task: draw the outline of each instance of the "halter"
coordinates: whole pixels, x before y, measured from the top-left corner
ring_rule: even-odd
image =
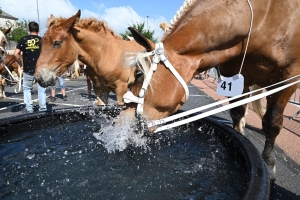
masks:
[[[3,61],[6,55],[6,51],[4,47],[0,46],[0,48],[4,53],[3,57],[2,55],[1,58],[0,62],[1,62],[3,58]]]
[[[142,87],[139,92],[138,96],[133,95],[132,91],[128,91],[124,94],[123,98],[125,103],[128,103],[133,102],[139,104],[137,105],[137,109],[136,111],[138,116],[142,116],[143,114],[143,108],[144,100],[147,88],[150,83],[153,73],[157,70],[157,65],[159,62],[163,62],[166,68],[168,68],[181,84],[184,88],[186,97],[186,101],[188,100],[189,94],[188,86],[187,85],[183,79],[170,62],[169,62],[164,50],[164,47],[162,42],[160,42],[155,44],[155,50],[147,53],[145,53],[144,57],[153,56],[150,69],[144,80]]]

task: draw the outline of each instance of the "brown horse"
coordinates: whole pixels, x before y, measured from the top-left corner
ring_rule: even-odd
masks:
[[[250,0],[239,1],[233,0],[217,0],[213,1],[207,0],[187,0],[171,22],[162,40],[167,58],[187,85],[196,74],[218,65],[222,76],[229,77],[239,73],[245,51],[246,55],[241,73],[244,77],[244,92],[249,91],[249,87],[255,84],[265,87],[296,76],[300,74],[300,19],[300,2],[296,0],[285,1],[271,0]],[[143,118],[150,120],[161,119],[176,112],[186,102],[186,93],[182,85],[166,66],[160,61],[151,79],[149,88],[146,93],[143,106]],[[262,120],[263,131],[266,137],[265,145],[262,155],[269,168],[271,178],[275,178],[275,161],[274,142],[282,127],[283,121],[283,112],[291,96],[297,88],[297,83],[268,97],[266,111]],[[234,128],[241,131],[246,110],[246,106],[239,106],[230,110]],[[143,46],[148,51],[155,50],[155,45],[132,28],[130,28],[135,40]],[[131,90],[135,96],[139,94],[143,78],[140,74],[136,82],[132,85]],[[134,120],[136,103],[132,107],[122,112],[119,120],[123,115]],[[146,53],[138,53],[139,57],[147,57]],[[250,26],[253,21],[252,31],[248,40]],[[246,51],[247,41],[249,41],[248,50]],[[138,65],[143,65],[143,59]],[[294,81],[289,80],[286,84]],[[141,73],[133,73],[136,75]]]
[[[5,29],[1,31],[0,32],[0,64],[3,65],[5,64],[3,64],[6,54],[7,56],[6,48],[7,40],[5,35],[7,35],[11,30],[11,28],[7,29]],[[0,98],[4,98],[6,97],[5,94],[4,88],[6,84],[6,83],[5,79],[0,76]]]
[[[12,81],[16,80],[19,81],[20,73],[22,73],[22,70],[21,72],[20,67],[16,60],[15,56],[13,55],[6,55],[3,62],[1,63],[0,64],[0,77],[2,78],[0,90],[0,98],[6,98],[5,92],[6,80],[7,79]],[[10,76],[13,75],[13,77]],[[9,71],[6,70],[8,69]]]
[[[42,40],[42,44],[41,53],[36,65],[35,77],[39,84],[44,87],[54,84],[56,77],[64,73],[67,69],[77,58],[85,64],[89,66],[85,71],[92,81],[95,94],[102,99],[97,104],[107,104],[110,91],[116,93],[118,104],[123,106],[123,94],[126,93],[128,86],[133,81],[128,79],[133,70],[123,65],[122,57],[124,52],[140,51],[144,48],[134,41],[126,41],[110,29],[105,22],[94,19],[83,19],[79,20],[81,12],[79,10],[75,15],[67,19],[61,18],[55,18],[52,14],[48,22],[48,28]]]
[[[0,63],[2,63],[6,54],[6,50],[7,40],[5,35],[7,35],[11,30],[11,28],[7,29],[5,29],[0,31]]]

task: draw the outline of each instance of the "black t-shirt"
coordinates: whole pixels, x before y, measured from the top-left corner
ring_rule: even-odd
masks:
[[[19,42],[17,46],[17,49],[21,50],[23,54],[23,71],[30,74],[34,74],[35,69],[38,58],[40,54],[41,44],[40,42],[41,38],[41,37],[37,35],[27,35],[29,36],[22,37]]]

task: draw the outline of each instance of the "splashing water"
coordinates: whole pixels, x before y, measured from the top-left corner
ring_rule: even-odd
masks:
[[[99,124],[101,128],[98,132],[93,133],[93,135],[106,149],[110,153],[114,153],[117,151],[124,151],[128,146],[138,147],[146,151],[150,148],[147,146],[148,141],[147,137],[144,136],[143,133],[138,133],[137,129],[137,125],[133,122],[128,122],[128,120],[124,120],[125,123],[121,126],[115,126],[114,124],[117,118],[111,117],[115,114],[110,112],[100,111],[98,114],[94,109],[89,110],[89,114],[97,124]]]
[[[101,120],[101,125],[102,129],[97,133],[93,133],[93,134],[96,139],[101,141],[103,146],[106,148],[109,153],[113,153],[116,151],[121,151],[125,150],[128,146],[139,147],[140,147],[146,151],[148,148],[147,141],[147,137],[146,137],[141,133],[137,133],[133,130],[135,130],[134,125],[127,123],[122,126],[113,126],[113,120],[105,118]]]

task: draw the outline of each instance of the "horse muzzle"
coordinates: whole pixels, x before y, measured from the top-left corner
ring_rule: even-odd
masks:
[[[41,70],[35,73],[35,79],[39,84],[41,86],[45,88],[49,86],[53,86],[57,83],[56,82],[57,77],[55,72],[53,72],[46,70]]]

